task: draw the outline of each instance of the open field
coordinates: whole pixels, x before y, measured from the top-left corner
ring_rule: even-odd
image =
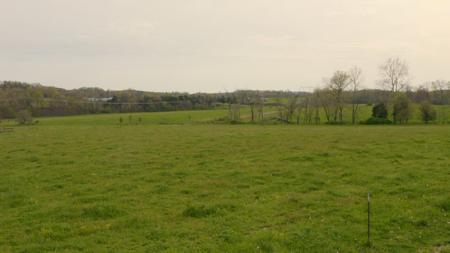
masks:
[[[77,116],[43,118],[39,123],[45,125],[85,125],[89,126],[98,125],[106,125],[110,126],[119,124],[119,119],[123,118],[123,124],[129,124],[131,114],[131,123],[134,124],[139,123],[139,119],[141,119],[140,124],[186,124],[216,119],[227,115],[227,110],[205,110],[203,111],[179,111],[165,112],[143,113],[110,114],[89,115]]]
[[[18,127],[12,132],[0,134],[0,252],[362,252],[450,252],[450,126],[440,125],[388,126],[330,126],[185,124],[194,121],[205,121],[224,116],[226,111],[183,112],[132,114],[134,123],[141,116],[143,124],[128,124],[128,114],[43,118],[34,126]],[[373,200],[372,249],[366,248],[367,214],[366,196],[370,190]],[[118,117],[123,117],[124,125],[118,126]]]

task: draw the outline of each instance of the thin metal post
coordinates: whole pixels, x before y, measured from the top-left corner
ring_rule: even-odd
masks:
[[[368,203],[368,232],[367,237],[368,235],[368,240],[367,242],[369,248],[371,245],[370,234],[371,230],[371,210],[370,201],[371,203],[370,191],[368,194],[368,199],[367,197]]]

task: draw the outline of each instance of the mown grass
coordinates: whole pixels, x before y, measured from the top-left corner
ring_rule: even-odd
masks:
[[[193,112],[142,115],[143,121],[156,123],[117,126],[117,115],[103,115],[41,119],[38,125],[15,128],[14,132],[0,134],[0,252],[432,252],[449,250],[450,241],[450,127],[437,125],[395,126],[330,126],[177,124],[189,115],[203,121],[217,116],[212,112],[204,111],[195,116]],[[366,194],[372,192],[372,249],[366,248]],[[173,117],[175,124],[159,124],[159,119]]]

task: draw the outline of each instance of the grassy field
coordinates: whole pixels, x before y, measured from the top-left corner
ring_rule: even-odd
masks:
[[[62,125],[86,125],[90,126],[97,125],[105,125],[109,126],[114,125],[119,125],[120,119],[121,117],[123,121],[123,125],[129,124],[131,119],[131,124],[141,124],[145,125],[150,124],[180,124],[199,123],[210,120],[227,116],[228,110],[206,110],[202,111],[181,111],[163,112],[145,113],[111,114],[86,115],[80,116],[58,117],[40,118],[39,125],[51,126]]]
[[[98,115],[39,119],[39,125],[16,127],[13,132],[0,134],[0,252],[450,252],[450,126],[441,125],[389,126],[330,126],[190,124],[224,116],[225,111],[186,112],[133,114],[132,121],[142,118],[142,125],[127,124],[128,115]],[[367,194],[370,190],[372,194],[372,249],[366,248],[367,214]],[[118,126],[118,117],[123,117],[124,125]]]

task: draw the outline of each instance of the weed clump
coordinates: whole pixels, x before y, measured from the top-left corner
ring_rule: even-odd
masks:
[[[450,198],[449,198],[445,200],[440,202],[439,207],[443,210],[447,212],[450,212]]]
[[[183,216],[187,217],[198,218],[202,218],[207,217],[213,215],[217,213],[217,209],[216,207],[212,207],[201,206],[197,207],[190,207],[186,208],[183,212]]]
[[[195,207],[191,207],[193,206],[186,208],[183,212],[183,216],[187,217],[198,218],[202,218],[214,215],[217,215],[224,214],[224,212],[230,211],[232,212],[236,210],[236,206],[228,204],[218,204],[220,205],[216,205],[208,207],[203,205],[201,206]]]

